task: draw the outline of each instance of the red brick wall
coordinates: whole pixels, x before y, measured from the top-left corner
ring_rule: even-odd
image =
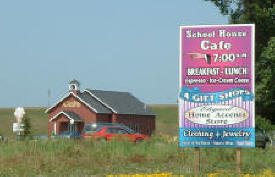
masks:
[[[54,120],[48,123],[48,136],[50,136],[54,130],[54,124],[56,121],[56,133],[59,134],[60,132],[60,124],[63,122],[68,122],[69,124],[69,119],[63,114],[60,115]]]
[[[54,130],[54,122],[50,121],[52,122],[48,122],[48,136],[52,136],[51,135]]]
[[[69,120],[64,114],[60,114],[62,115],[59,115],[57,119],[55,120],[57,125],[56,126],[56,131],[58,135],[60,132],[61,127],[61,123],[65,122],[63,123],[67,122],[65,123],[69,124]],[[63,126],[63,132],[65,130]]]
[[[132,129],[134,130],[136,125],[140,126],[139,127],[139,132],[143,134],[151,136],[154,132],[155,130],[155,116],[145,115],[118,115],[120,114],[116,115],[118,124],[119,123],[122,123],[128,126]]]
[[[96,113],[94,112],[84,104],[76,99],[74,96],[70,96],[63,101],[77,101],[79,102],[81,106],[77,108],[76,106],[75,108],[69,107],[63,107],[63,102],[60,103],[49,112],[47,113],[49,114],[48,117],[50,119],[59,113],[59,112],[66,111],[74,112],[79,115],[80,118],[83,119],[85,124],[91,122],[96,122]],[[53,122],[49,122],[48,127],[48,135],[50,136],[53,130]]]
[[[68,126],[70,123],[70,122],[66,115],[62,114],[60,114],[57,118],[52,121],[50,126],[49,128],[52,132],[54,129],[54,123],[56,123],[56,133],[57,135],[60,134],[61,130],[62,131],[68,130]],[[83,127],[83,123],[81,122],[77,122],[75,123],[77,126],[78,130],[81,130]],[[66,123],[66,125],[63,124]],[[49,134],[48,136],[50,136]]]
[[[117,123],[117,114],[112,114],[111,119],[112,119],[112,123]]]
[[[98,122],[102,122],[111,123],[112,121],[112,115],[110,114],[97,114],[96,117],[96,121]]]
[[[59,113],[63,111],[69,111],[74,112],[79,115],[80,118],[84,120],[84,124],[78,125],[81,131],[85,124],[93,122],[112,122],[123,123],[133,129],[135,129],[135,125],[139,125],[140,131],[140,133],[147,135],[152,135],[152,134],[155,130],[155,116],[143,115],[130,115],[108,114],[97,114],[84,104],[78,100],[74,96],[70,96],[63,101],[76,101],[80,103],[80,107],[63,107],[63,102],[59,103],[58,105],[48,112],[48,118],[50,119]],[[54,122],[53,121],[48,123],[48,135],[50,136],[53,131]],[[58,118],[58,122],[61,121],[69,121],[65,116],[61,116],[63,117]],[[58,124],[57,126],[57,130],[59,128]]]

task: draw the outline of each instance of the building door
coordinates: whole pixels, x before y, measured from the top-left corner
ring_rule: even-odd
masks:
[[[77,128],[79,132],[82,132],[84,126],[84,122],[81,122],[77,124]]]
[[[61,122],[59,128],[59,135],[60,133],[60,132],[67,131],[68,131],[68,127],[69,123],[67,122]]]

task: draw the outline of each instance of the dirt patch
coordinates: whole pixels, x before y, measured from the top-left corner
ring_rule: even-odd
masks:
[[[129,162],[134,163],[143,163],[147,161],[146,157],[142,155],[135,155],[130,157],[126,160]]]

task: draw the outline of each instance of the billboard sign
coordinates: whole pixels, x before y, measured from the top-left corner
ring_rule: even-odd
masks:
[[[254,87],[254,24],[245,25],[215,25],[193,26],[180,26],[180,78],[179,109],[179,147],[255,147]]]

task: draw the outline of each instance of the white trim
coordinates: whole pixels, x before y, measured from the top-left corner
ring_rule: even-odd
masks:
[[[57,106],[59,103],[65,101],[63,100],[67,98],[71,95],[72,95],[84,104],[91,109],[96,113],[98,113],[98,111],[94,108],[89,105],[74,93],[72,92],[67,93],[60,101],[59,101],[51,107],[46,110],[45,113],[49,113],[47,112],[49,111],[53,108]]]
[[[179,124],[179,128],[182,128],[182,124],[180,123],[184,120],[181,119],[181,114],[182,114],[181,110],[180,97],[181,88],[182,78],[182,31],[183,27],[181,25],[180,27],[180,31],[179,29],[180,34],[179,47],[179,84],[178,97],[177,95],[178,99],[177,102],[178,106],[178,110],[179,116],[178,114],[179,119],[178,117]]]
[[[180,29],[184,28],[188,28],[186,27],[190,28],[194,28],[207,27],[223,27],[238,26],[254,26],[254,24],[223,24],[221,25],[180,25]]]
[[[55,119],[60,115],[62,114],[66,115],[69,119],[70,120],[75,120],[73,119],[66,113],[62,111],[63,112],[60,112],[48,121],[50,122]],[[75,121],[78,122],[82,122],[80,121]]]
[[[255,76],[254,78],[255,74],[255,24],[252,24],[251,27],[251,43],[252,57],[251,55],[252,64],[251,68],[252,70],[251,75],[253,83],[252,84],[252,92],[254,95],[254,99],[252,103],[253,104],[252,107],[253,118],[252,119],[252,127],[255,128],[255,101],[256,97],[255,88]]]
[[[180,38],[179,60],[179,85],[178,102],[179,120],[180,118],[181,111],[180,108],[180,100],[179,95],[181,90],[182,76],[182,67],[181,69],[182,61],[182,34],[182,30],[188,28],[195,28],[214,27],[221,27],[219,28],[226,27],[237,27],[235,26],[244,27],[251,27],[251,54],[250,52],[251,58],[251,74],[252,86],[252,90],[251,90],[255,97],[255,56],[255,24],[229,24],[225,25],[189,25],[180,25]],[[252,121],[252,127],[255,128],[255,98],[254,99],[252,103],[252,112],[253,116]],[[180,123],[179,126],[181,125]]]
[[[55,107],[56,105],[57,107],[57,103],[58,104],[63,101],[64,101],[64,99],[68,97],[70,94],[70,92],[66,94],[62,97],[62,99],[52,106],[48,108],[45,112],[46,113],[48,113],[48,111]]]
[[[54,134],[56,135],[57,130],[56,132],[57,128],[57,125],[55,121],[54,124]]]
[[[117,111],[115,110],[110,106],[106,103],[101,100],[101,99],[97,97],[88,90],[86,89],[85,88],[84,92],[87,92],[93,97],[100,102],[105,106],[110,109],[115,113],[117,114]]]
[[[69,84],[69,90],[79,90],[79,89],[77,85],[78,84]],[[71,86],[74,86],[74,89],[71,88]]]

